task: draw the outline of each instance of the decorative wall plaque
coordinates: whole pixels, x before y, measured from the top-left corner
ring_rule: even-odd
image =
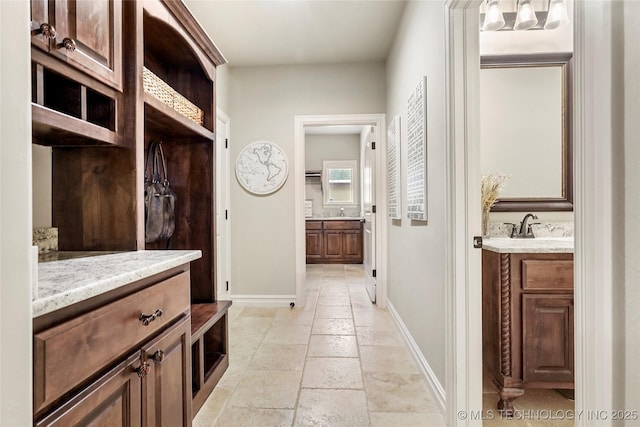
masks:
[[[388,126],[387,135],[387,186],[388,208],[388,216],[392,219],[401,219],[402,215],[401,192],[401,180],[400,173],[401,169],[400,156],[400,117],[396,115]]]
[[[419,83],[408,99],[407,126],[407,194],[406,198],[407,208],[407,216],[409,219],[427,221],[427,197],[426,140],[426,75]]]
[[[253,194],[264,195],[270,194],[276,191],[283,185],[287,178],[288,174],[288,163],[286,155],[278,145],[268,141],[256,141],[245,146],[238,156],[236,163],[236,176],[242,187]]]

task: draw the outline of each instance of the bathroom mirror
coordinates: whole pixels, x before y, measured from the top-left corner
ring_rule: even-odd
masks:
[[[490,173],[508,176],[507,183],[492,211],[573,211],[571,114],[571,54],[544,54],[546,55],[486,56],[481,57],[480,88],[481,169],[483,174]]]

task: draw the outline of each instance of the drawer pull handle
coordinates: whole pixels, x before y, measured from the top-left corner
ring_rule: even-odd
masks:
[[[163,313],[161,309],[157,309],[155,312],[149,315],[142,313],[139,318],[139,319],[142,323],[144,326],[148,326],[150,322],[151,322],[157,319],[156,318],[160,317]]]
[[[157,363],[162,363],[162,362],[164,359],[164,352],[161,350],[157,350],[151,357],[152,360]]]
[[[150,366],[147,362],[143,362],[140,367],[136,368],[135,371],[139,378],[142,378],[149,374],[150,370]]]

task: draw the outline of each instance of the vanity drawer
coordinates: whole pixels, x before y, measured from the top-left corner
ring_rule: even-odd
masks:
[[[563,290],[572,291],[574,285],[573,260],[522,260],[522,286],[523,290],[541,290],[545,291],[558,290]]]
[[[361,227],[361,222],[358,220],[334,220],[330,221],[324,221],[324,230],[359,230]]]
[[[321,230],[322,228],[322,221],[306,221],[306,230]]]
[[[98,372],[104,369],[176,318],[190,310],[190,287],[189,272],[184,272],[85,314],[34,335],[34,412],[38,411]],[[146,326],[140,318],[142,314],[150,315],[157,310],[163,311],[160,316],[150,320]]]

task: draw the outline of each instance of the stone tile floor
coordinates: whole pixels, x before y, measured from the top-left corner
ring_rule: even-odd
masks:
[[[274,426],[379,427],[442,427],[445,423],[418,369],[389,313],[370,303],[363,284],[362,265],[307,265],[307,282],[308,300],[305,308],[257,308],[232,306],[229,313],[230,347],[230,366],[214,391],[193,420],[193,427],[269,427]],[[545,415],[537,410],[571,412],[574,403],[553,390],[527,390],[524,396],[515,401],[515,407],[524,416]],[[574,426],[573,420],[544,419],[501,419],[494,409],[498,399],[497,390],[485,376],[483,393],[484,413],[495,415],[494,419],[482,422],[487,427],[510,427]]]
[[[307,273],[308,300],[305,308],[257,308],[232,306],[229,313],[230,347],[230,367],[192,422],[194,427],[223,426],[237,427],[304,426],[350,427],[369,426],[416,426],[439,427],[445,423],[422,377],[389,313],[370,302],[363,284],[364,277],[361,265],[308,265]]]

